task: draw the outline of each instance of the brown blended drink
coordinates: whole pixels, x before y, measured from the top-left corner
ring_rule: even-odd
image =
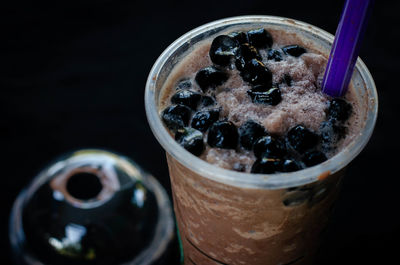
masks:
[[[167,153],[176,216],[183,246],[184,264],[310,264],[317,249],[321,232],[325,226],[340,185],[340,181],[346,166],[364,147],[373,131],[377,112],[377,96],[372,78],[361,60],[357,62],[351,86],[343,101],[330,98],[321,92],[318,84],[325,66],[333,36],[308,24],[284,18],[264,16],[247,16],[220,20],[200,27],[184,35],[167,48],[154,65],[147,82],[145,99],[147,116],[153,132]],[[339,115],[333,124],[332,108],[343,104],[348,111],[345,118]],[[244,34],[247,39],[231,55],[224,47],[241,40]],[[178,122],[170,117],[181,117]]]

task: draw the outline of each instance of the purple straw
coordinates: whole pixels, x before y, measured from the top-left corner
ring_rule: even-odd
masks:
[[[347,0],[344,7],[339,25],[337,29],[333,45],[325,72],[322,84],[322,91],[327,94],[333,97],[339,97],[345,94],[352,76],[353,70],[357,59],[362,38],[366,29],[366,25],[372,9],[373,0]]]

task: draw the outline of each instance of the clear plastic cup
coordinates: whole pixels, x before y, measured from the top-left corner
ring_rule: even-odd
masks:
[[[332,35],[314,26],[292,19],[270,16],[244,16],[223,19],[203,25],[187,33],[175,41],[163,52],[154,65],[147,80],[145,95],[145,104],[148,121],[155,136],[166,151],[174,200],[174,207],[184,252],[184,264],[310,264],[317,249],[321,233],[329,218],[329,214],[340,186],[340,181],[346,167],[361,151],[367,143],[373,131],[377,117],[378,101],[375,85],[371,75],[362,61],[358,58],[352,80],[353,88],[361,105],[361,131],[352,141],[337,154],[328,160],[316,166],[290,173],[264,174],[252,174],[227,170],[208,163],[190,154],[175,141],[164,126],[160,118],[159,102],[160,91],[174,67],[190,50],[197,42],[231,31],[261,27],[294,33],[315,49],[325,54],[329,54],[333,39]]]

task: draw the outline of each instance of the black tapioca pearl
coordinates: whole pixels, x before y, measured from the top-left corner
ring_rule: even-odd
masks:
[[[216,102],[214,98],[210,96],[203,96],[201,100],[201,106],[205,107],[212,106],[216,104]]]
[[[235,65],[237,69],[237,70],[242,71],[244,69],[246,62],[244,58],[242,57],[238,57],[235,61]]]
[[[210,110],[202,110],[195,113],[192,119],[191,126],[196,129],[202,132],[204,132],[215,122],[219,119],[219,114],[220,110],[218,109],[212,109]]]
[[[344,138],[347,132],[347,127],[338,122],[334,120],[330,120],[322,122],[319,131],[321,136],[322,146],[325,150],[330,150],[334,148],[336,143],[343,138]]]
[[[228,36],[229,36],[234,39],[238,41],[240,44],[247,43],[248,43],[248,39],[247,34],[246,32],[239,31],[237,32],[233,32],[228,34]]]
[[[238,131],[236,127],[232,122],[228,121],[217,121],[209,128],[207,142],[211,147],[216,147],[226,149],[236,149],[238,142],[239,134],[238,136]]]
[[[292,172],[297,171],[301,169],[301,165],[296,161],[292,159],[285,159],[282,164],[282,172]]]
[[[350,116],[352,112],[352,105],[343,99],[339,98],[335,98],[330,101],[329,104],[327,111],[327,115],[328,119],[334,119],[343,122],[347,120]]]
[[[247,43],[245,43],[240,45],[240,48],[236,57],[236,61],[235,62],[236,68],[240,71],[244,69],[245,67],[246,62],[247,62],[252,59],[256,59],[260,61],[262,60],[262,59],[256,48]]]
[[[298,45],[288,45],[282,48],[282,49],[285,54],[290,55],[296,57],[298,57],[307,52],[308,51],[304,48]]]
[[[268,135],[260,138],[254,143],[253,147],[254,155],[259,158],[264,157],[278,158],[282,158],[286,153],[287,152],[283,143],[278,139],[272,136]]]
[[[274,105],[274,106],[280,103],[282,99],[281,92],[279,88],[273,87],[268,89],[264,86],[256,86],[246,92],[248,93],[248,94],[252,100],[253,103],[256,103],[270,105]]]
[[[312,151],[310,151],[304,154],[302,158],[302,160],[307,167],[309,167],[314,166],[323,162],[327,160],[327,158],[325,154],[320,151],[316,150]]]
[[[240,73],[240,75],[244,81],[248,82],[253,85],[262,85],[267,87],[271,87],[272,85],[272,74],[270,70],[260,61],[256,59],[252,59],[245,63],[245,64],[243,68]]]
[[[184,80],[180,80],[176,85],[176,90],[181,90],[190,89],[192,87],[192,83],[191,80],[187,79],[182,79]]]
[[[319,142],[319,137],[318,135],[307,128],[301,125],[297,125],[289,130],[286,136],[287,141],[293,149],[300,153],[301,154],[310,149],[316,146]]]
[[[273,158],[263,157],[258,159],[254,162],[254,163],[251,169],[251,173],[270,174],[278,172],[281,170],[281,160],[276,158]]]
[[[281,52],[279,50],[273,49],[272,48],[268,50],[267,55],[267,59],[269,60],[273,60],[277,62],[281,61],[283,60],[283,56]]]
[[[228,74],[223,71],[216,68],[212,66],[209,66],[198,71],[195,77],[195,80],[199,86],[203,91],[205,91],[210,88],[214,88],[222,84],[227,81],[228,77]]]
[[[204,146],[203,135],[201,132],[195,129],[186,127],[178,130],[175,135],[175,140],[183,147],[188,151],[193,154],[197,156],[200,156],[204,150]]]
[[[239,127],[239,140],[240,144],[244,149],[248,150],[252,150],[254,144],[257,140],[263,136],[267,135],[265,128],[256,122],[251,120],[250,120],[248,121],[247,121]]]
[[[199,102],[201,98],[201,94],[190,90],[178,90],[171,98],[171,103],[175,104],[179,104],[187,106],[194,110],[196,109]]]
[[[217,65],[224,66],[226,66],[230,64],[232,58],[236,56],[239,49],[239,42],[235,39],[227,35],[221,35],[214,38],[209,51],[210,58],[213,63]]]
[[[253,59],[263,60],[256,48],[248,43],[245,43],[240,45],[240,50],[239,48],[238,56],[244,57],[243,58],[247,61]]]
[[[247,33],[248,39],[250,44],[255,47],[258,48],[267,48],[272,46],[273,42],[272,36],[271,35],[268,31],[263,28],[258,28],[260,29],[249,30]]]
[[[188,125],[191,114],[191,109],[188,107],[184,105],[172,105],[165,108],[161,114],[162,119],[164,123],[170,130],[175,131]]]

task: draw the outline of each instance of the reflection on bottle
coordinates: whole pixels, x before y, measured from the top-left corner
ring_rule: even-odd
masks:
[[[76,224],[68,224],[65,228],[65,236],[60,240],[54,237],[49,237],[49,244],[61,254],[64,255],[74,257],[78,257],[82,250],[82,246],[81,242],[86,233],[86,227]],[[95,256],[92,248],[91,251],[84,257],[89,260],[94,259]]]

